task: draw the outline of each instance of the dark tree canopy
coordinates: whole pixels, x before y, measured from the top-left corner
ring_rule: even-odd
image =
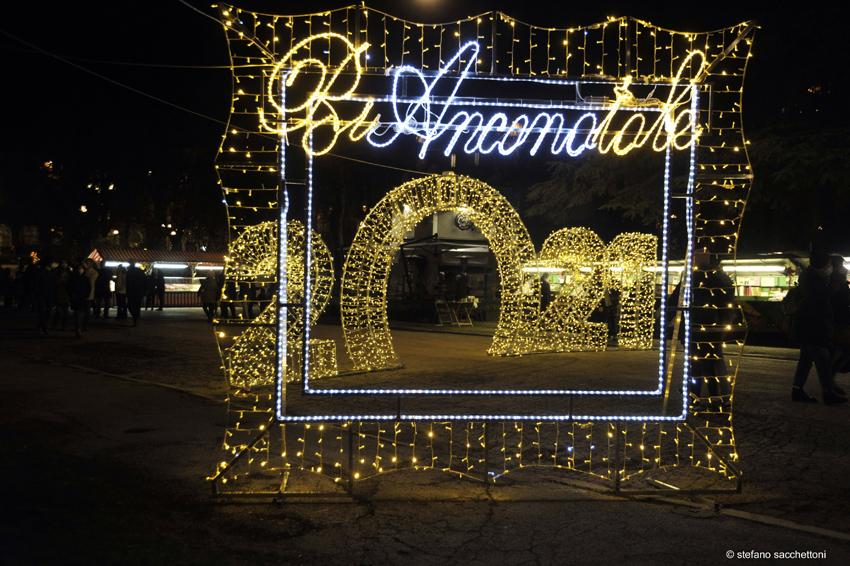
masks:
[[[531,204],[525,212],[529,217],[538,218],[552,225],[553,229],[565,227],[587,227],[608,241],[621,232],[638,231],[660,235],[664,208],[663,196],[665,161],[664,154],[649,150],[633,151],[625,156],[591,154],[549,163],[549,178],[530,186],[527,198]],[[673,157],[671,169],[671,184],[674,190],[681,190],[687,182],[687,152],[678,152]],[[678,230],[679,203],[674,203],[674,208],[670,210],[671,219]]]
[[[850,207],[850,128],[844,126],[828,127],[797,123],[766,128],[754,133],[750,147],[750,153],[754,174],[754,182],[743,223],[742,244],[745,249],[761,248],[765,251],[780,251],[821,246],[837,251],[850,249],[850,235],[846,229],[847,221],[846,215]]]

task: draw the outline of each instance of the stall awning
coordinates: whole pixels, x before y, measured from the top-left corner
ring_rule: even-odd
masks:
[[[225,264],[224,252],[200,251],[170,251],[135,249],[107,248],[96,248],[88,257],[97,261],[122,262],[134,261],[147,264],[156,262],[163,263],[220,265]]]

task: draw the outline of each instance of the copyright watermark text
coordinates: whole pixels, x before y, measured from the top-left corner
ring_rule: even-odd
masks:
[[[738,551],[728,550],[725,555],[729,559],[816,559],[826,559],[827,555],[826,551],[801,551],[797,550],[789,551],[760,551],[754,550]]]

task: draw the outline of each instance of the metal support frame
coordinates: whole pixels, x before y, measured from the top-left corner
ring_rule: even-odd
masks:
[[[213,497],[250,499],[257,498],[272,498],[274,502],[281,503],[288,500],[299,502],[314,502],[327,499],[341,499],[354,503],[352,496],[354,489],[355,476],[354,471],[354,439],[353,422],[349,423],[348,446],[348,480],[345,485],[345,492],[319,491],[287,491],[291,471],[283,470],[280,486],[276,491],[222,491],[220,487],[224,474],[239,462],[257,443],[270,434],[272,429],[283,426],[272,417],[262,432],[255,437],[247,446],[222,467],[214,477],[210,478],[212,493]]]
[[[484,434],[484,472],[485,482],[490,482],[490,474],[489,470],[490,466],[489,449],[490,445],[489,438],[489,427],[487,422],[483,422]],[[493,478],[493,484],[496,480],[495,474]]]
[[[613,489],[615,493],[620,493],[620,470],[619,466],[620,460],[620,445],[621,421],[617,420],[615,424],[614,443],[614,450],[615,456],[613,465],[614,479],[613,477],[614,487]]]
[[[286,501],[301,502],[314,502],[327,499],[354,501],[353,496],[357,479],[355,468],[356,460],[355,453],[356,439],[355,422],[348,422],[347,445],[347,467],[346,480],[341,484],[345,491],[287,491],[291,471],[283,470],[279,489],[274,491],[222,491],[220,486],[224,475],[238,463],[245,455],[274,429],[283,425],[270,418],[268,426],[226,464],[210,481],[213,496],[227,498],[270,498],[279,503]],[[624,454],[621,448],[622,421],[614,421],[614,457],[611,467],[612,494],[628,496],[653,496],[666,495],[689,496],[738,494],[742,492],[743,480],[742,473],[725,457],[714,450],[707,438],[689,423],[684,423],[685,427],[693,433],[695,439],[702,443],[713,457],[730,471],[736,479],[735,487],[730,489],[683,489],[648,476],[645,480],[656,489],[622,489],[623,476],[621,472]],[[483,423],[484,477],[484,484],[496,483],[500,475],[495,473],[491,474],[490,441],[490,423]]]
[[[270,429],[270,425],[275,424],[275,418],[272,416],[264,427],[261,433],[259,434],[240,451],[228,462],[220,469],[214,477],[210,478],[212,492],[214,496],[223,495],[230,495],[220,492],[219,487],[219,483],[225,473],[238,463],[241,459],[253,449],[253,447],[269,434]],[[270,495],[278,492],[235,492],[241,495]]]
[[[620,495],[718,495],[740,494],[742,492],[743,480],[742,473],[723,456],[715,451],[706,437],[686,421],[685,427],[693,433],[695,438],[704,444],[711,455],[730,470],[736,479],[736,487],[731,489],[681,489],[675,486],[648,477],[647,482],[658,487],[654,490],[624,490],[620,487],[619,474],[615,472],[613,493]],[[619,456],[615,465],[619,466]],[[620,450],[614,450],[618,454]]]

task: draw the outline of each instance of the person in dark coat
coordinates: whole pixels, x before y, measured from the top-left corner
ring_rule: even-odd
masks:
[[[150,273],[146,275],[145,300],[145,310],[154,310],[155,300],[157,293],[157,279],[152,268]]]
[[[256,300],[256,292],[252,284],[244,281],[239,283],[239,298],[243,303],[243,316],[247,310],[247,319],[253,319],[254,317],[253,309],[255,305],[254,301]],[[291,296],[290,298],[290,302],[296,302]]]
[[[90,293],[88,298],[89,306],[86,311],[83,323],[83,329],[88,330],[89,318],[92,313],[92,310],[95,303],[95,295],[96,283],[99,273],[96,267],[96,263],[91,257],[84,260],[85,267],[85,273],[90,282]]]
[[[0,292],[4,298],[4,307],[7,309],[11,308],[14,299],[13,288],[13,280],[10,268],[2,268],[0,271]]]
[[[130,313],[133,320],[133,326],[137,326],[141,311],[142,302],[146,295],[147,283],[147,278],[143,270],[137,266],[135,261],[132,261],[127,273],[126,281],[127,299],[127,308]]]
[[[118,265],[116,268],[115,285],[116,307],[117,309],[116,318],[122,320],[126,320],[127,316],[127,269],[122,265]]]
[[[83,329],[84,319],[90,305],[88,298],[91,291],[91,285],[90,280],[85,274],[85,266],[81,263],[74,268],[74,272],[71,276],[67,286],[70,302],[70,306],[74,313],[75,329],[77,339],[82,337],[81,330]]]
[[[221,293],[218,281],[215,278],[214,271],[208,271],[206,278],[202,281],[198,291],[203,307],[203,312],[207,315],[209,322],[212,322],[217,310],[217,304],[221,297]]]
[[[38,317],[37,328],[38,332],[45,335],[49,333],[48,326],[48,322],[49,316],[55,303],[55,280],[52,271],[52,261],[48,259],[43,259],[35,266],[33,292],[33,303]]]
[[[164,306],[166,289],[165,287],[164,272],[158,268],[154,270],[154,274],[156,283],[156,291],[159,302],[158,310],[162,311]]]
[[[55,277],[55,304],[52,322],[51,329],[55,331],[61,319],[61,331],[67,330],[70,307],[70,297],[68,291],[68,286],[72,273],[68,266],[67,260],[62,260],[57,269],[53,270]]]
[[[844,265],[844,258],[840,255],[831,255],[830,260],[833,270],[829,280],[829,284],[832,295],[833,325],[834,323],[832,368],[833,376],[833,392],[844,396],[844,392],[835,382],[836,373],[842,371],[850,360],[850,284],[847,279],[848,271]]]
[[[103,318],[109,319],[108,314],[112,298],[112,271],[109,267],[103,266],[98,273],[95,282],[94,308],[95,318],[99,317],[102,309],[103,314]]]
[[[219,284],[221,287],[223,282],[223,291],[220,303],[220,315],[224,318],[228,318],[228,308],[230,312],[229,318],[236,318],[236,314],[234,301],[237,299],[237,294],[235,282],[232,280],[219,279]]]
[[[831,350],[833,346],[834,317],[831,303],[832,293],[828,283],[832,270],[828,254],[814,250],[810,256],[810,265],[801,274],[798,281],[799,292],[802,297],[793,325],[792,334],[793,339],[800,343],[800,355],[794,377],[792,389],[792,400],[796,402],[813,403],[818,401],[803,390],[812,366],[814,363],[823,394],[823,401],[827,404],[837,404],[847,402],[847,398],[841,396],[834,391],[834,382],[831,363]]]
[[[544,272],[540,278],[540,304],[541,312],[545,313],[551,302],[551,287],[549,281],[549,274]]]

